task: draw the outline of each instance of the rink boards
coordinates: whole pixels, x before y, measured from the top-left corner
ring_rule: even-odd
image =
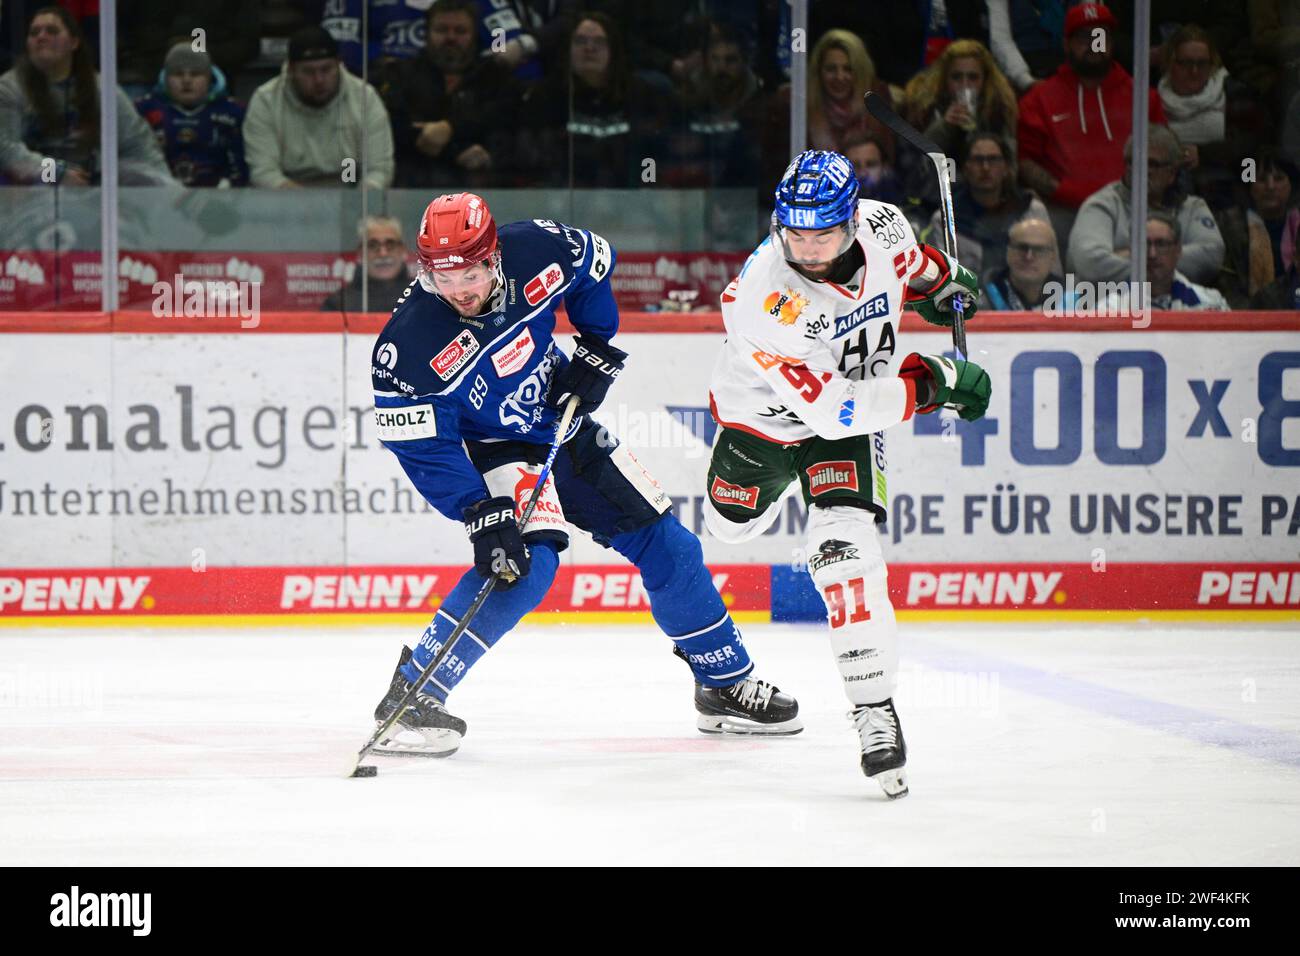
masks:
[[[265,313],[248,329],[237,319],[163,319],[127,313],[0,314],[0,622],[202,618],[310,621],[426,617],[460,573],[467,555],[463,529],[427,508],[374,437],[368,358],[384,317]],[[1300,319],[1289,313],[1196,315],[1156,313],[1145,329],[1127,320],[978,315],[970,325],[971,358],[988,367],[995,387],[989,414],[978,423],[921,415],[886,433],[890,511],[881,533],[896,607],[906,616],[1300,619]],[[739,548],[712,541],[703,528],[704,476],[716,427],[707,412],[707,384],[723,336],[717,315],[627,315],[617,343],[632,355],[623,377],[599,415],[668,491],[680,521],[699,534],[724,597],[738,618],[790,620],[820,615],[820,603],[802,569],[808,547],[802,503],[790,498],[771,532]],[[538,619],[646,618],[649,608],[634,572],[578,534]],[[906,352],[950,349],[946,334],[909,316],[896,341],[845,338],[848,351],[876,367],[895,366]]]

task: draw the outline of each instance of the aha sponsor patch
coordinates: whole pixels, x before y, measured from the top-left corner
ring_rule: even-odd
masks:
[[[549,294],[563,283],[563,272],[558,263],[552,263],[540,272],[524,286],[524,294],[526,302],[531,306],[535,306],[544,300]]]
[[[516,373],[524,368],[535,350],[535,344],[529,329],[525,327],[511,342],[492,355],[492,363],[499,377],[504,378]]]
[[[399,441],[437,437],[434,408],[431,404],[424,404],[397,408],[389,408],[377,407],[374,412],[378,438],[384,441]]]
[[[853,460],[822,462],[807,468],[810,495],[814,497],[835,490],[844,490],[859,491],[859,486],[857,466]]]
[[[431,366],[443,381],[450,380],[463,368],[480,349],[480,345],[472,333],[466,330],[429,362]]]
[[[809,302],[808,298],[786,287],[783,291],[770,293],[764,301],[763,307],[768,314],[776,319],[782,325],[786,326],[793,325]]]
[[[736,505],[756,512],[758,502],[759,490],[758,486],[744,487],[723,480],[719,476],[715,476],[710,489],[710,495],[713,500],[721,504]]]

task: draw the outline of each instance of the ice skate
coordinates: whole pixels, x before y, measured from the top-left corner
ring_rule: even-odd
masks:
[[[904,770],[906,759],[906,748],[900,722],[890,698],[880,703],[857,706],[848,714],[859,734],[862,751],[861,766],[865,775],[876,780],[889,799],[897,799],[909,793]]]
[[[385,755],[431,757],[446,757],[456,752],[468,728],[465,721],[447,712],[444,705],[432,696],[422,692],[418,692],[388,736],[374,747],[374,753]],[[404,676],[401,669],[412,657],[412,651],[404,645],[398,665],[386,694],[377,707],[374,715],[378,724],[388,718],[412,684]]]
[[[697,683],[694,697],[698,729],[704,733],[750,735],[793,735],[803,730],[803,723],[798,717],[798,702],[790,695],[782,693],[775,686],[748,676],[736,684],[722,688],[713,688]]]

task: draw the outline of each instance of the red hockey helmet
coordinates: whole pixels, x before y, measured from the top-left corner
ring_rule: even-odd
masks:
[[[480,196],[470,193],[445,194],[432,201],[424,212],[416,242],[418,258],[423,268],[430,272],[463,269],[487,259],[494,259],[498,244],[496,226],[486,202]]]

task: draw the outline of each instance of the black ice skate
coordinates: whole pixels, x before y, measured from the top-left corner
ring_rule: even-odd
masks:
[[[401,756],[446,757],[454,753],[467,730],[466,721],[448,713],[442,703],[426,693],[418,692],[388,736],[374,747],[373,753]],[[402,673],[402,668],[412,657],[411,649],[404,646],[387,693],[376,708],[374,716],[377,722],[381,723],[388,718],[411,686]]]
[[[880,703],[857,706],[848,714],[859,734],[862,752],[861,766],[865,775],[876,780],[890,799],[901,798],[909,793],[904,770],[906,759],[906,747],[899,719],[890,698]]]
[[[704,733],[750,735],[792,735],[801,732],[804,726],[798,716],[798,703],[791,695],[781,693],[775,686],[747,676],[738,683],[724,688],[712,688],[696,683],[694,698],[698,729]]]

